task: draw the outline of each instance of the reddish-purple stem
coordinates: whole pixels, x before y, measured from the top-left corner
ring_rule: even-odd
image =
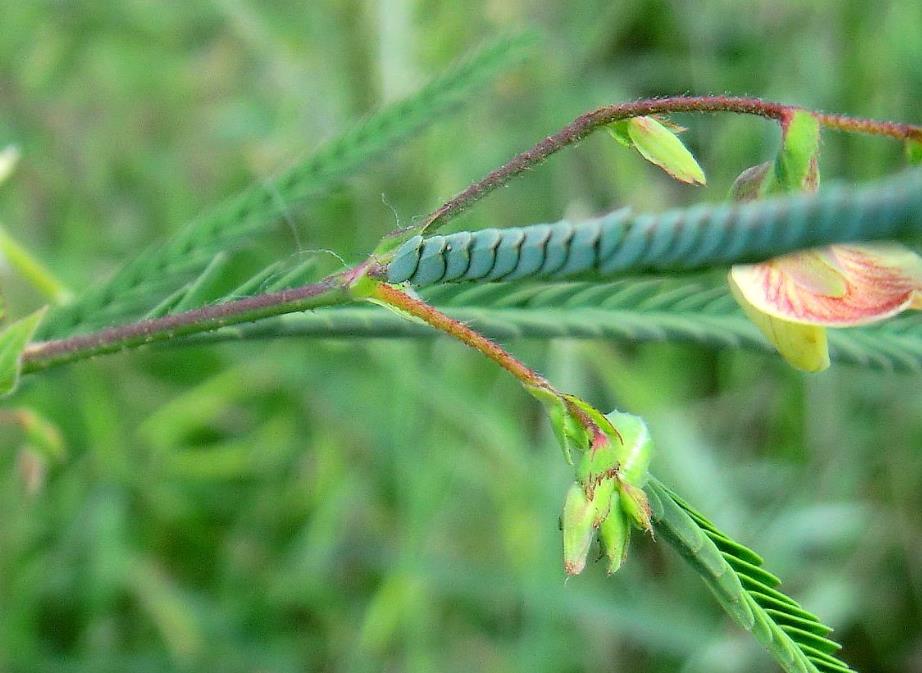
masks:
[[[505,185],[514,177],[539,164],[558,151],[581,140],[599,128],[620,120],[647,115],[688,112],[693,113],[724,112],[755,115],[774,120],[783,125],[799,107],[748,97],[713,96],[692,97],[676,96],[605,106],[581,115],[557,132],[545,138],[529,149],[517,155],[443,204],[424,219],[423,231],[433,231],[496,189]],[[922,139],[922,127],[917,126],[850,117],[843,115],[813,112],[821,124],[842,131],[887,136],[902,139]]]

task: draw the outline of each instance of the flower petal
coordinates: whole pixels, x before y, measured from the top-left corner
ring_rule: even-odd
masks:
[[[731,273],[729,283],[732,293],[746,314],[791,366],[804,372],[817,372],[825,370],[830,364],[825,327],[794,322],[779,318],[762,311],[747,300]]]
[[[761,312],[794,323],[829,326],[851,326],[877,321],[894,315],[907,308],[920,308],[919,297],[922,293],[922,258],[903,246],[893,243],[866,245],[841,245],[790,254],[760,264],[735,266],[730,270],[731,282],[752,307]]]

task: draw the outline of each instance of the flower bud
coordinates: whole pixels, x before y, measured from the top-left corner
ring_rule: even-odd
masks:
[[[645,492],[640,488],[625,482],[620,483],[620,496],[619,500],[622,511],[642,529],[647,532],[652,532],[652,516],[650,507]]]
[[[737,202],[745,202],[759,199],[764,194],[771,177],[772,162],[764,162],[743,171],[734,181],[730,189],[730,200]]]
[[[567,575],[577,575],[584,569],[586,560],[594,534],[594,524],[596,517],[596,510],[593,502],[587,498],[583,489],[578,483],[573,483],[568,490],[564,506],[562,518],[564,561],[564,568]]]
[[[610,132],[615,139],[627,146],[635,148],[645,159],[659,167],[677,180],[690,184],[703,185],[707,182],[704,173],[693,156],[673,131],[651,116],[642,116],[615,122],[609,125]]]
[[[617,572],[627,555],[631,532],[632,523],[619,505],[619,495],[615,493],[612,499],[612,505],[610,514],[602,523],[599,529],[599,537],[601,548],[608,561],[608,575]]]

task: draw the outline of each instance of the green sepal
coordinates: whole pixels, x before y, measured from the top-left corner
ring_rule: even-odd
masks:
[[[372,296],[380,282],[363,272],[358,275],[349,282],[348,289],[350,296],[357,300],[366,299]]]
[[[594,407],[581,399],[573,395],[564,394],[563,399],[574,405],[586,414],[599,428],[605,435],[614,440],[620,441],[620,434],[608,418]]]
[[[659,167],[677,180],[691,184],[702,185],[706,184],[706,178],[703,171],[691,153],[673,131],[653,117],[642,116],[615,122],[609,125],[609,131],[614,138],[626,146],[635,148],[645,159]]]
[[[797,192],[804,191],[815,192],[818,186],[818,174],[817,161],[820,137],[820,126],[816,117],[808,111],[797,110],[783,124],[782,147],[776,159],[774,172],[778,190],[782,192]]]
[[[37,311],[13,323],[0,333],[0,397],[7,396],[14,391],[18,383],[21,371],[22,353],[34,334],[46,312],[47,307],[43,307]]]
[[[922,165],[922,140],[913,138],[910,138],[905,141],[905,153],[907,161],[910,165]]]
[[[608,517],[604,519],[599,528],[599,539],[602,552],[608,561],[607,573],[612,574],[618,571],[626,558],[628,551],[632,527],[632,523],[620,507],[618,493],[612,495],[611,511]]]
[[[524,384],[523,387],[544,406],[549,418],[555,437],[561,447],[566,463],[572,466],[574,452],[581,453],[586,451],[589,447],[591,440],[589,433],[575,417],[569,412],[563,399],[555,393],[543,387]]]
[[[641,417],[625,412],[613,411],[606,416],[613,426],[617,428],[621,441],[617,443],[615,449],[621,480],[639,488],[645,486],[648,476],[648,471],[653,449],[653,443],[647,425]]]
[[[619,469],[619,455],[618,448],[621,443],[617,440],[607,442],[601,446],[595,446],[584,452],[580,457],[575,470],[575,476],[578,482],[587,490],[587,494],[591,496],[593,488],[607,475],[610,480],[614,476],[613,471]]]
[[[634,145],[629,133],[629,124],[631,120],[627,119],[614,122],[608,125],[608,131],[614,139],[624,146],[633,149]]]

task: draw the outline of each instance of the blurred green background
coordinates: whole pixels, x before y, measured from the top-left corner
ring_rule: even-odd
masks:
[[[625,569],[609,579],[600,564],[564,582],[557,518],[569,475],[537,406],[507,376],[452,341],[288,341],[135,351],[32,376],[7,406],[31,406],[60,428],[68,453],[28,489],[18,433],[0,426],[0,671],[596,671],[709,673],[777,670],[771,659],[724,618],[702,584],[669,549],[639,538]],[[0,0],[0,144],[17,143],[24,157],[15,175],[0,188],[0,220],[74,288],[87,287],[209,205],[291,163],[381,104],[404,96],[489,38],[530,26],[541,31],[533,55],[459,110],[332,192],[297,209],[248,253],[266,260],[333,250],[352,262],[396,224],[419,216],[505,159],[595,105],[684,92],[751,94],[833,111],[922,123],[922,3],[906,1],[694,2],[494,0],[454,3],[427,0],[20,1]],[[508,344],[524,360],[603,409],[620,408],[645,415],[658,442],[657,473],[737,538],[761,552],[788,592],[836,628],[846,661],[866,672],[922,672],[922,399],[918,378],[837,367],[820,376],[799,376],[773,357],[666,345],[525,341]],[[707,189],[680,186],[600,133],[496,194],[459,221],[466,228],[528,224],[630,204],[645,210],[723,197],[737,172],[772,156],[778,137],[762,119],[722,117],[681,118],[691,129],[683,136],[709,174]],[[821,161],[824,178],[867,179],[899,167],[899,144],[826,133]],[[14,315],[40,302],[16,277],[0,273]]]

